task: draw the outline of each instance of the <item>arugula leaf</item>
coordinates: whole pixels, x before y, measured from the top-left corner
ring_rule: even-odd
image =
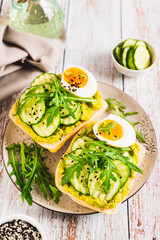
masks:
[[[129,159],[129,158],[124,156],[119,153],[119,149],[118,149],[105,145],[105,142],[99,141],[91,141],[87,142],[87,143],[95,145],[101,147],[106,150],[107,150],[112,153],[114,153],[115,158],[116,158],[121,161],[123,162],[131,169],[142,174],[143,174],[142,170],[134,164],[128,161]]]
[[[110,181],[111,166],[109,161],[108,160],[108,164],[105,170],[101,173],[100,178],[101,180],[105,175],[105,179],[103,183],[104,187],[104,192],[107,194],[111,186]]]
[[[111,133],[109,132],[111,131],[109,130],[114,129],[115,125],[116,127],[117,122],[112,123],[114,124],[110,123],[108,123],[105,127],[105,123],[103,121],[102,123],[99,127],[98,125],[98,131],[105,132]]]
[[[56,201],[54,202],[58,203],[61,193],[56,187],[54,179],[54,175],[49,173],[47,168],[44,162],[45,158],[42,154],[43,154],[44,149],[42,148],[38,148],[35,143],[36,142],[31,143],[28,147],[24,142],[22,143],[16,144],[12,144],[6,148],[9,152],[9,160],[8,164],[12,166],[13,169],[10,176],[15,175],[16,177],[16,183],[20,188],[22,193],[21,196],[23,202],[25,198],[29,205],[32,205],[32,197],[31,192],[32,188],[31,187],[33,183],[38,184],[44,196],[48,201],[49,199],[48,194],[48,190],[49,190],[51,197]],[[20,160],[16,160],[16,158],[19,159],[19,154],[20,156]]]
[[[50,184],[49,183],[49,187],[51,191],[52,195],[52,197],[56,204],[57,203],[58,204],[60,196],[61,196],[61,192],[54,186]]]
[[[124,110],[125,108],[126,110],[126,106],[120,102],[115,99],[116,98],[110,98],[109,96],[109,98],[105,100],[108,104],[109,108],[110,111],[114,111],[115,114],[121,117],[127,121],[133,128],[135,132],[137,137],[141,142],[146,143],[146,140],[145,139],[140,132],[136,129],[135,128],[134,126],[138,124],[138,122],[134,123],[135,122],[130,122],[130,121],[126,119],[126,116],[134,115],[138,113],[136,112],[129,112],[125,113]]]
[[[24,150],[25,148],[23,142],[20,142],[20,150],[22,165],[22,171],[25,172],[26,171],[25,166],[26,162]]]
[[[47,112],[50,113],[49,117],[47,119],[47,126],[48,128],[53,121],[53,118],[57,115],[59,111],[58,107],[52,106],[54,107],[49,108]]]
[[[74,173],[75,172],[79,171],[79,169],[81,170],[83,166],[87,163],[87,161],[84,161],[76,163],[75,164],[68,168],[64,170],[64,174],[63,172],[64,176],[62,178],[61,182],[62,186],[63,186],[68,183],[69,183]]]
[[[65,98],[63,99],[72,101],[85,102],[97,102],[97,100],[95,99],[89,98],[85,98],[77,97],[72,95],[68,95],[63,97]]]
[[[26,183],[25,184],[25,185],[22,190],[22,194],[21,197],[23,202],[25,201],[23,200],[27,197],[25,196],[30,196],[32,200],[32,198],[31,193],[30,195],[32,181],[34,177],[38,161],[38,157],[37,148],[36,144],[34,142],[35,148],[35,154],[33,166],[29,177]]]

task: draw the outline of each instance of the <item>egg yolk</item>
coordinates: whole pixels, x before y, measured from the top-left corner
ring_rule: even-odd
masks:
[[[123,136],[123,131],[122,126],[118,123],[112,120],[110,120],[108,119],[102,122],[104,123],[103,126],[104,127],[110,123],[112,123],[112,127],[115,122],[116,124],[113,129],[109,129],[109,132],[103,130],[102,132],[102,130],[97,132],[106,139],[108,139],[106,140],[116,141],[122,138]],[[100,123],[99,126],[100,127],[102,123]]]
[[[85,87],[88,81],[88,77],[86,73],[82,70],[78,68],[74,67],[67,69],[64,73],[64,80],[68,83],[69,83],[71,87],[80,88],[81,88]]]

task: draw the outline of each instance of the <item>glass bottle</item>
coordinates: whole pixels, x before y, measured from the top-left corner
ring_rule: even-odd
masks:
[[[63,13],[61,8],[57,2],[56,0],[12,0],[12,6],[10,11],[9,20],[9,24],[11,27],[21,31],[37,35],[48,38],[54,38],[59,34],[63,27]]]

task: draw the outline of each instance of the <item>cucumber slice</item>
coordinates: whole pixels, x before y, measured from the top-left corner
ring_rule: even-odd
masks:
[[[77,162],[78,161],[73,160],[70,156],[70,154],[68,154],[65,158],[65,160],[64,160],[66,168],[70,167],[71,166]],[[74,151],[70,153],[75,154],[73,155],[77,156],[81,155],[82,150],[81,149],[77,149]]]
[[[133,59],[134,59],[134,63],[135,67],[137,70],[141,70],[149,67],[151,63],[151,57],[149,52],[147,48],[143,46],[139,45],[140,46],[137,46],[134,52]]]
[[[97,169],[97,171],[90,174],[89,173],[88,184],[89,193],[93,198],[97,198],[102,201],[103,200],[107,201],[111,201],[115,195],[119,192],[119,190],[121,187],[121,182],[119,177],[117,173],[116,172],[112,172],[117,181],[115,183],[111,178],[110,182],[111,186],[110,189],[107,194],[104,192],[104,188],[103,184],[104,180],[105,177],[101,179],[100,180],[100,176],[103,170]]]
[[[81,170],[79,178],[77,178],[77,172],[74,173],[72,178],[71,179],[71,184],[73,185],[75,189],[81,193],[86,195],[89,194],[88,185],[88,177],[90,172],[90,168],[88,164],[86,164]]]
[[[89,145],[85,143],[87,142],[85,141],[93,141],[94,139],[87,136],[80,136],[82,137],[78,137],[72,145],[72,151],[73,151],[79,148],[85,148]]]
[[[50,73],[45,73],[43,74],[42,74],[35,78],[33,82],[32,81],[31,86],[40,85],[44,84],[45,83],[53,83],[53,80],[58,78],[55,76],[57,75]]]
[[[36,124],[40,122],[43,117],[44,117],[46,109],[45,103],[44,99],[43,101],[39,103],[37,101],[41,98],[35,97],[27,101],[22,102],[18,110],[18,114],[21,120],[22,121],[27,124],[30,125]],[[37,90],[37,91],[42,92],[44,92],[44,90],[42,86],[40,86]]]
[[[124,49],[123,47],[122,56],[122,65],[125,67],[127,67],[127,63],[128,53],[131,48],[132,47],[125,47]]]
[[[98,146],[92,145],[94,144],[89,144],[89,145],[88,149],[91,150],[98,151],[96,152],[100,151],[100,147]]]
[[[113,53],[116,59],[120,64],[121,62],[121,47],[117,46],[114,50],[114,52]]]
[[[26,95],[31,89],[32,88],[27,88],[20,96],[19,100],[19,104],[21,104],[24,99],[25,99]]]
[[[126,39],[122,45],[122,49],[124,49],[126,47],[132,47],[136,44],[136,40],[134,39]]]
[[[113,163],[116,167],[117,168],[116,172],[117,171],[120,177],[121,185],[121,187],[123,187],[125,183],[128,179],[130,175],[130,171],[129,167],[122,162],[123,161],[118,160],[114,160]]]
[[[60,110],[59,109],[61,116],[61,117],[65,117],[69,116],[69,112],[66,108],[65,109],[63,105]],[[72,101],[72,105],[71,103],[68,103],[68,107],[74,112],[77,110],[78,104],[77,103]]]
[[[60,114],[59,113],[55,116],[54,117],[52,122],[47,128],[47,118],[48,118],[50,114],[46,112],[45,116],[44,117],[41,122],[35,125],[32,125],[32,129],[36,132],[36,134],[43,138],[51,136],[58,128],[60,124],[61,120]]]
[[[87,184],[88,182],[88,177],[90,170],[90,168],[88,164],[86,164],[81,170],[79,178],[77,178],[77,174],[76,172],[74,173],[72,178],[71,179],[71,183],[77,191],[78,191],[84,194],[88,194],[89,193]],[[78,161],[74,161],[70,156],[70,154],[68,154],[65,158],[65,164],[66,168],[70,167],[76,163]],[[82,151],[81,149],[77,149],[74,151],[70,153],[75,154],[73,155],[77,156],[81,155]]]
[[[140,45],[143,46],[145,46],[147,49],[147,46],[145,42],[141,40],[138,40],[135,45],[134,48],[135,48]]]
[[[28,94],[31,90],[33,94],[38,93],[43,93],[44,91],[43,85],[42,87],[38,87],[38,88],[34,86],[34,87],[27,88],[20,96],[19,100],[19,104],[25,103],[22,101],[25,99],[27,92]]]
[[[134,70],[136,69],[133,62],[133,56],[134,52],[133,48],[131,48],[128,53],[127,60],[127,67]]]
[[[76,118],[75,119],[71,116],[65,117],[61,119],[61,124],[67,126],[73,125],[74,124],[80,120],[82,113],[82,109],[80,104],[78,104],[78,106],[75,112],[76,113],[74,113]]]
[[[44,88],[46,93],[47,92],[55,92],[55,90],[54,85],[50,83],[47,83],[42,85]]]

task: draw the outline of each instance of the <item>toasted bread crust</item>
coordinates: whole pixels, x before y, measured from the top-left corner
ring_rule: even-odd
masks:
[[[80,125],[74,128],[74,130],[70,133],[65,136],[62,137],[60,141],[57,142],[52,144],[53,143],[47,143],[38,141],[32,137],[38,144],[52,152],[56,152],[63,146],[66,141],[70,138],[78,131],[87,124],[93,121],[96,121],[105,111],[108,107],[107,103],[102,98],[102,106],[100,110],[94,111],[92,117],[87,121],[85,121]],[[14,123],[25,132],[30,135],[23,127],[23,123],[20,123],[18,120],[17,116],[14,116],[15,112],[14,111],[14,105],[13,105],[10,111],[9,116]]]
[[[84,201],[77,198],[70,193],[69,194],[61,184],[62,175],[59,170],[59,163],[56,169],[55,175],[55,179],[56,185],[60,191],[66,194],[71,197],[71,199],[82,206],[95,210],[97,212],[99,212],[111,215],[115,214],[118,210],[119,207],[122,202],[118,203],[115,208],[111,209],[99,208],[94,207],[88,204]],[[139,166],[144,157],[145,153],[145,149],[141,144],[137,142],[139,146],[140,150],[138,154],[138,158],[140,159],[139,164]],[[65,154],[68,154],[71,150],[72,143],[75,141],[78,136],[78,134],[86,128],[87,128],[87,125],[77,133],[72,140],[71,144],[70,145]],[[132,188],[134,181],[135,178],[130,178],[130,189]]]

